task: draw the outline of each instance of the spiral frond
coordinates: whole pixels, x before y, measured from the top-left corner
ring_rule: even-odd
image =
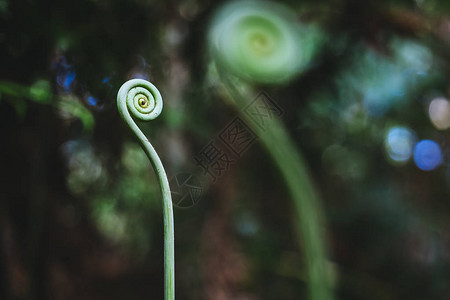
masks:
[[[164,241],[164,257],[165,273],[164,277],[165,287],[165,300],[175,300],[175,267],[174,244],[174,229],[172,201],[169,184],[165,170],[159,157],[149,140],[138,127],[132,117],[145,121],[152,120],[159,116],[162,110],[163,104],[161,94],[155,86],[146,80],[138,79],[133,79],[124,83],[118,92],[117,99],[118,110],[126,123],[136,136],[155,170],[160,186],[163,199]]]
[[[117,99],[119,111],[123,114],[125,109],[129,112],[131,116],[144,121],[152,120],[159,116],[162,110],[163,106],[162,96],[156,87],[151,83],[145,80],[139,79],[133,79],[124,83],[119,90]]]
[[[257,1],[234,1],[223,6],[214,17],[209,34],[209,43],[213,57],[223,67],[235,75],[251,81],[267,83],[277,83],[285,81],[298,74],[309,65],[321,38],[317,29],[299,23],[294,12],[283,5],[275,2]]]

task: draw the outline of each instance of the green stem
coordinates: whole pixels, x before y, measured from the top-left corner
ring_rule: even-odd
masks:
[[[163,201],[164,243],[165,291],[165,300],[171,300],[175,299],[175,273],[174,244],[174,227],[172,202],[169,183],[164,168],[160,159],[152,145],[136,124],[131,116],[131,114],[136,118],[147,121],[156,118],[160,113],[162,109],[162,98],[159,92],[154,85],[147,81],[138,79],[132,79],[123,84],[118,93],[117,100],[118,108],[121,115],[125,122],[135,134],[149,159],[157,175],[161,190]]]
[[[292,197],[294,201],[296,212],[298,216],[298,223],[307,266],[310,299],[317,300],[331,300],[333,297],[332,292],[332,288],[326,266],[326,257],[325,234],[323,228],[323,210],[318,196],[308,173],[306,165],[300,153],[296,148],[285,128],[280,120],[274,116],[271,120],[266,120],[267,122],[263,129],[247,114],[242,111],[249,104],[252,99],[248,99],[241,94],[226,74],[221,74],[219,70],[222,81],[233,99],[242,116],[255,132],[275,162],[283,176]]]

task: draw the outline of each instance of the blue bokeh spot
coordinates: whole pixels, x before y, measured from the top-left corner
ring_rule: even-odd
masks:
[[[416,144],[414,151],[414,161],[418,168],[425,171],[430,171],[436,169],[442,162],[443,158],[441,149],[439,145],[435,142],[431,140],[423,140]]]
[[[94,106],[98,104],[98,99],[91,96],[89,96],[88,99],[88,103],[89,105]]]
[[[386,137],[385,144],[387,152],[390,158],[394,161],[399,163],[408,161],[412,155],[415,141],[416,140],[415,135],[411,130],[405,127],[392,127],[389,131]]]
[[[70,88],[76,76],[76,72],[72,70],[68,70],[67,72],[61,72],[61,73],[57,75],[57,83],[63,88],[65,92],[69,92],[70,90]]]

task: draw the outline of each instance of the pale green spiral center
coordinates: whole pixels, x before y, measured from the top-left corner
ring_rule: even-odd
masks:
[[[150,113],[154,108],[155,106],[155,100],[151,93],[145,93],[138,91],[133,97],[133,104],[137,110],[141,113],[146,114]]]
[[[149,106],[149,102],[147,98],[143,95],[138,98],[138,104],[141,108],[145,108]]]
[[[264,55],[267,55],[273,52],[274,48],[271,44],[271,42],[268,37],[261,33],[255,33],[249,37],[250,44],[254,52]]]

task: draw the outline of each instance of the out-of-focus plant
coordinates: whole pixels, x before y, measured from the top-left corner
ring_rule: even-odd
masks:
[[[22,100],[28,99],[34,102],[46,104],[50,103],[52,99],[52,95],[50,89],[50,83],[45,80],[38,80],[30,86],[26,86],[18,83],[8,81],[4,81],[0,82],[0,102],[2,99],[2,95],[6,95],[10,97],[4,99],[7,101],[13,106],[19,116],[24,116],[26,109],[26,103]]]
[[[209,42],[216,61],[222,67],[234,74],[251,81],[271,84],[287,81],[308,67],[321,41],[321,35],[316,27],[299,24],[294,13],[285,7],[271,2],[244,1],[232,2],[221,8],[215,17],[209,32]]]
[[[279,169],[294,201],[298,218],[298,225],[305,254],[305,261],[307,265],[309,291],[311,299],[332,299],[331,284],[326,262],[326,245],[323,229],[323,214],[320,202],[308,173],[304,159],[289,136],[288,132],[280,120],[273,115],[262,129],[247,113],[242,113],[253,98],[250,83],[277,84],[287,82],[310,65],[322,38],[318,30],[310,26],[302,25],[295,21],[295,14],[286,7],[272,2],[240,2],[229,3],[216,14],[209,32],[209,43],[211,54],[221,80],[242,116],[257,134]]]
[[[50,89],[50,83],[47,81],[42,79],[38,80],[30,86],[26,86],[13,82],[4,81],[0,82],[0,98],[2,94],[18,97],[25,97],[39,103],[47,103],[51,102],[52,96]]]
[[[163,105],[161,94],[155,86],[146,80],[138,79],[132,79],[123,84],[118,93],[117,98],[117,104],[120,113],[125,122],[137,137],[154,168],[159,181],[163,199],[164,239],[165,286],[165,300],[171,300],[175,299],[174,249],[174,230],[172,201],[169,184],[165,170],[159,157],[150,142],[133,120],[132,116],[143,121],[147,121],[155,119],[161,113]]]
[[[431,50],[426,46],[418,42],[402,39],[392,39],[387,47],[388,54],[383,54],[366,47],[356,47],[356,51],[353,58],[354,64],[337,77],[337,83],[341,99],[350,103],[350,105],[358,103],[361,98],[365,112],[370,116],[378,117],[383,116],[392,109],[400,107],[410,102],[414,95],[431,81],[436,80],[441,74],[440,68],[433,57]]]
[[[69,115],[78,118],[81,122],[85,131],[89,132],[93,130],[95,121],[91,111],[78,101],[74,95],[64,95],[60,97],[55,97],[52,93],[50,84],[47,80],[41,79],[36,81],[30,86],[28,86],[13,82],[5,81],[0,82],[0,100],[2,100],[2,95],[7,95],[8,97],[4,100],[9,102],[14,108],[19,116],[24,116],[27,108],[25,100],[30,100],[37,103],[42,104],[56,106],[63,115]]]

